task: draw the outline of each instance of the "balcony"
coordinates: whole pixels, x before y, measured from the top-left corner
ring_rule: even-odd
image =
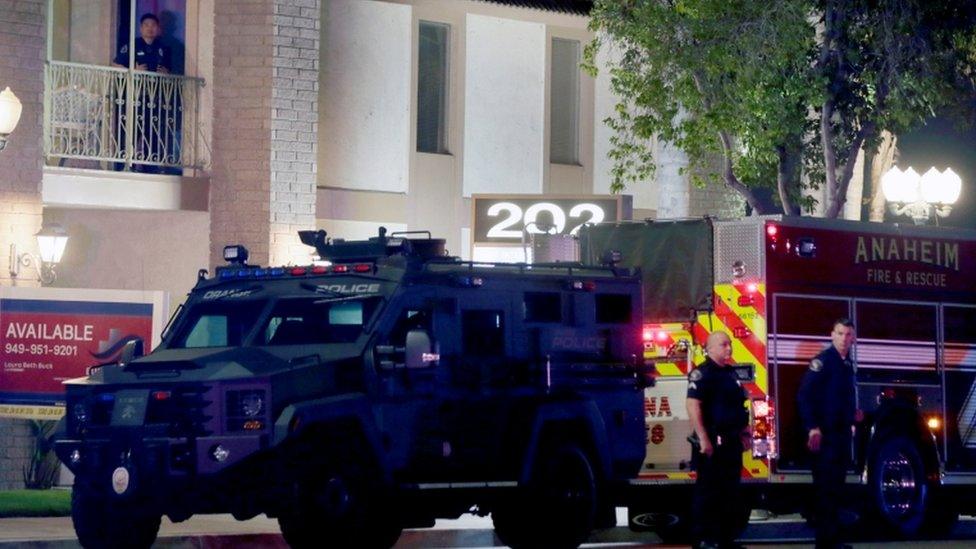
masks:
[[[44,152],[49,164],[64,166],[68,161],[72,167],[182,175],[186,169],[197,170],[204,168],[209,160],[201,128],[200,98],[204,80],[200,78],[59,61],[48,61],[45,74]]]

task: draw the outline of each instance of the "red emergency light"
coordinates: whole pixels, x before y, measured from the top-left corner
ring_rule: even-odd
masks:
[[[768,224],[766,228],[767,235],[771,237],[776,237],[778,233],[778,226],[772,224]]]

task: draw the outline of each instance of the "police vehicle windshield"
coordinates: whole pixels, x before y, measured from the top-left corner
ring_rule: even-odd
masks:
[[[249,335],[255,327],[260,327],[250,344],[262,346],[343,343],[355,342],[380,304],[380,297],[360,298],[359,297],[327,299],[316,298],[284,299],[277,300],[267,315],[262,315],[268,302],[264,300],[239,300],[232,302],[207,303],[196,306],[189,311],[187,319],[173,338],[170,348],[197,348],[239,346],[246,344]]]

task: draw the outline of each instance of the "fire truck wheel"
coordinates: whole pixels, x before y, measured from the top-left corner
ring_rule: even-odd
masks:
[[[903,538],[917,536],[922,530],[931,500],[931,491],[927,481],[923,462],[918,449],[912,440],[903,436],[894,436],[881,442],[872,458],[869,481],[874,512],[882,532],[889,532]]]
[[[293,548],[317,548],[322,546],[323,540],[328,540],[330,545],[341,547],[392,548],[403,530],[398,517],[391,508],[395,507],[393,493],[380,482],[381,474],[368,464],[368,459],[347,454],[334,457],[322,466],[325,474],[298,485],[298,500],[279,515],[278,520],[283,538]]]
[[[100,493],[81,481],[77,481],[72,491],[71,504],[71,513],[73,525],[80,544],[86,548],[110,549],[133,548],[150,548],[156,539],[160,525],[161,515],[140,511],[141,506],[136,504],[116,502],[107,494]]]
[[[567,444],[546,448],[536,462],[528,485],[504,499],[492,513],[495,532],[504,544],[517,549],[525,547],[575,548],[585,541],[591,533],[596,517],[598,497],[597,479],[586,453],[577,445]]]

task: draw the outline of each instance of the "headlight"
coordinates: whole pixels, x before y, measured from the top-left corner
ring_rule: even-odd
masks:
[[[263,411],[263,392],[259,391],[248,391],[241,395],[240,400],[240,409],[246,417],[256,417]]]
[[[262,430],[267,423],[267,418],[269,407],[267,391],[263,389],[232,389],[225,392],[226,429],[230,432],[237,431],[255,431]]]
[[[88,422],[90,416],[88,408],[85,404],[80,402],[73,405],[72,409],[72,413],[74,420],[80,424],[83,424]]]

